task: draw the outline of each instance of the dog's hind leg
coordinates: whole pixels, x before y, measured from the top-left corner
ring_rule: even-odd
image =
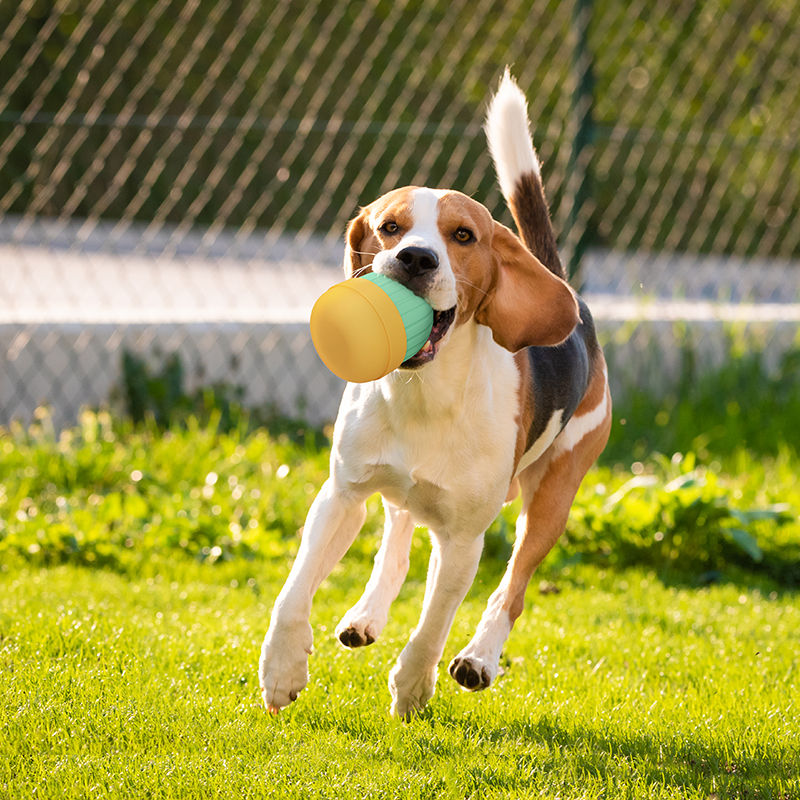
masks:
[[[464,688],[472,691],[488,687],[497,675],[500,655],[514,623],[523,609],[526,589],[533,573],[565,530],[571,506],[583,478],[604,447],[609,433],[611,420],[610,401],[597,406],[604,415],[597,414],[597,425],[585,432],[576,443],[567,446],[557,440],[545,454],[519,475],[522,492],[522,512],[518,520],[514,550],[501,584],[492,595],[471,642],[454,658],[449,667],[450,675]],[[582,431],[577,419],[573,430]],[[596,418],[586,417],[592,424]]]
[[[259,668],[259,675],[263,700],[268,710],[275,712],[291,703],[308,682],[308,657],[312,648],[313,638],[309,617],[314,593],[346,552],[364,523],[366,512],[365,497],[357,497],[349,492],[338,492],[330,478],[323,486],[309,512],[298,554],[289,576],[275,603],[269,627],[262,646]]]
[[[385,523],[384,532],[380,548],[375,558],[375,565],[362,597],[344,616],[336,629],[336,634],[342,644],[351,648],[372,644],[379,636],[386,624],[391,603],[395,600],[409,569],[409,553],[414,526],[410,514],[391,505],[384,499]]]
[[[474,636],[470,642],[450,663],[449,674],[464,688],[471,691],[487,688],[498,674],[500,654],[516,619],[522,611],[526,587],[535,569],[564,531],[572,501],[579,482],[572,481],[570,471],[561,469],[544,471],[540,462],[536,462],[519,476],[522,492],[523,509],[517,521],[514,552],[502,581],[490,598]],[[541,460],[547,460],[548,453]]]

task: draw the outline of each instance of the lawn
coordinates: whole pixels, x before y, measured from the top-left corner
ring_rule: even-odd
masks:
[[[261,580],[258,565],[187,566],[143,580],[71,566],[5,572],[0,593],[2,681],[0,786],[7,797],[566,797],[800,798],[798,703],[800,599],[793,593],[763,591],[732,583],[700,589],[665,584],[652,573],[634,569],[610,572],[591,566],[576,567],[547,586],[530,589],[529,606],[507,642],[503,673],[491,690],[474,696],[461,690],[441,668],[437,693],[422,717],[406,725],[388,717],[387,674],[419,612],[420,586],[405,589],[382,640],[361,652],[347,652],[331,636],[336,621],[357,597],[365,569],[346,564],[321,588],[312,622],[316,638],[311,683],[292,707],[274,719],[261,708],[255,667],[270,605],[280,580]],[[451,657],[468,641],[490,588],[479,583],[460,612],[445,655]]]
[[[316,639],[309,686],[289,709],[273,718],[260,705],[256,666],[269,611],[295,553],[304,514],[327,471],[325,439],[297,429],[281,435],[189,421],[164,430],[86,412],[79,427],[56,436],[43,412],[33,429],[0,431],[0,667],[3,671],[0,750],[0,797],[297,797],[800,798],[800,691],[800,598],[797,587],[800,564],[800,462],[793,447],[783,446],[769,457],[740,448],[723,453],[692,451],[625,464],[604,462],[587,476],[567,532],[530,586],[527,605],[505,648],[502,673],[490,691],[475,695],[464,692],[447,676],[446,663],[470,638],[508,557],[515,508],[509,508],[489,530],[481,569],[448,640],[436,694],[421,717],[405,724],[389,717],[388,672],[419,616],[428,547],[424,529],[415,533],[410,574],[380,641],[363,651],[349,652],[336,642],[332,630],[366,583],[380,525],[379,503],[371,501],[366,530],[317,595],[312,621]]]

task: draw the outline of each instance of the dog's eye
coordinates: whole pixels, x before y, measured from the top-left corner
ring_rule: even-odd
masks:
[[[395,222],[391,221],[387,221],[380,226],[379,229],[382,232],[389,235],[395,235],[399,230],[399,226]]]
[[[475,240],[474,233],[473,235],[472,231],[464,227],[460,227],[454,232],[454,237],[458,242],[463,243],[467,243]]]

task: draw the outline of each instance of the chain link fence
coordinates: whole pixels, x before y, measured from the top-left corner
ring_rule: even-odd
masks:
[[[317,422],[334,416],[342,386],[318,361],[308,334],[307,317],[316,295],[341,277],[342,232],[360,205],[401,184],[458,188],[485,203],[497,218],[511,224],[496,184],[481,127],[486,100],[507,63],[525,90],[554,220],[575,284],[589,294],[604,339],[628,385],[669,380],[678,329],[694,328],[699,346],[718,356],[731,327],[745,328],[774,358],[797,343],[800,291],[800,4],[791,0],[398,0],[0,0],[0,424],[30,417],[40,402],[52,404],[58,426],[73,421],[81,405],[106,403],[125,381],[121,366],[126,350],[152,360],[179,353],[190,388],[212,383],[243,387],[245,405],[264,405]]]

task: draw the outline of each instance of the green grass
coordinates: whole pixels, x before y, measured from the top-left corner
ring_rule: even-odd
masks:
[[[259,704],[256,662],[272,599],[286,565],[235,564],[178,566],[142,580],[78,567],[8,570],[0,583],[0,661],[4,674],[0,712],[0,795],[11,797],[329,797],[800,798],[798,706],[800,600],[795,593],[765,593],[733,582],[700,590],[663,584],[652,572],[636,569],[608,572],[589,565],[555,576],[560,592],[543,594],[532,586],[527,609],[512,633],[504,655],[504,671],[493,689],[475,696],[461,691],[441,667],[438,691],[422,717],[406,725],[388,717],[387,673],[418,616],[421,586],[406,586],[383,637],[373,647],[352,654],[334,642],[335,622],[357,597],[367,570],[350,557],[321,589],[312,618],[316,638],[311,683],[294,705],[274,719]],[[472,634],[491,586],[479,582],[459,612],[444,658],[451,658]]]
[[[335,624],[364,589],[383,518],[377,498],[370,501],[365,530],[318,594],[311,620],[316,638],[309,687],[276,719],[261,708],[255,665],[271,607],[297,550],[299,526],[327,471],[327,448],[321,435],[283,423],[280,435],[252,429],[236,408],[226,423],[211,401],[204,424],[179,414],[165,431],[149,411],[141,425],[86,411],[78,427],[56,435],[45,410],[32,428],[0,431],[0,797],[301,797],[790,798],[800,800],[800,743],[798,675],[800,664],[800,459],[790,438],[768,454],[733,446],[726,437],[700,443],[678,439],[679,455],[640,454],[646,415],[615,423],[616,443],[629,436],[628,461],[609,458],[589,472],[578,496],[567,531],[530,585],[526,609],[508,640],[496,686],[481,695],[465,694],[446,674],[445,664],[468,642],[510,553],[516,505],[510,505],[488,531],[481,568],[448,640],[436,695],[420,718],[405,724],[389,718],[388,672],[419,616],[429,546],[422,528],[413,537],[411,570],[381,640],[362,651],[348,652],[333,639]],[[772,410],[772,423],[790,430],[792,404]],[[722,424],[710,409],[708,429]],[[754,396],[751,408],[768,408]]]

